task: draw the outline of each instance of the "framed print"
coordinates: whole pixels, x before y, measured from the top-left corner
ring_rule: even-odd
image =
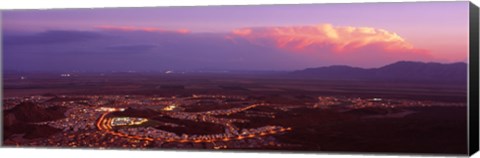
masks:
[[[276,152],[334,152],[446,155],[470,155],[478,151],[479,91],[478,7],[467,1],[448,2],[419,2],[385,3],[258,5],[169,7],[22,10],[1,10],[2,94],[2,147],[116,149],[129,149]]]

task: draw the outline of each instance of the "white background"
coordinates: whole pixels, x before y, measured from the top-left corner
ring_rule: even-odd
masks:
[[[0,157],[31,157],[42,158],[59,157],[76,158],[105,157],[112,158],[155,157],[184,158],[184,157],[195,158],[213,158],[217,157],[240,158],[259,158],[263,157],[280,158],[288,158],[292,157],[305,158],[316,158],[320,157],[337,158],[353,157],[364,158],[389,157],[393,158],[404,157],[432,157],[434,156],[388,155],[357,154],[319,153],[314,154],[310,153],[269,153],[265,152],[261,153],[241,152],[209,152],[187,151],[180,152],[178,151],[149,151],[127,150],[98,150],[76,149],[64,149],[14,148],[0,148]],[[287,4],[310,3],[339,3],[362,2],[398,2],[399,0],[309,0],[172,0],[168,1],[162,0],[0,0],[0,10],[5,9],[38,9],[61,8],[83,8],[116,7],[131,7],[154,6],[177,6],[210,5],[234,5],[257,4]],[[471,0],[478,6],[480,5],[480,0]],[[412,1],[426,1],[424,0],[401,0],[403,2]],[[473,157],[480,158],[480,154],[477,154]],[[437,1],[445,1],[443,0],[434,0]]]

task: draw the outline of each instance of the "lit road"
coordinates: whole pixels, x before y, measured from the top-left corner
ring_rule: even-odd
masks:
[[[110,112],[107,112],[102,114],[99,118],[96,123],[96,127],[100,130],[113,135],[127,138],[131,139],[151,141],[173,142],[184,143],[194,143],[215,142],[223,141],[224,142],[229,141],[240,140],[271,135],[292,130],[291,128],[282,128],[284,127],[272,128],[267,130],[254,133],[235,135],[225,135],[219,138],[214,137],[210,138],[185,138],[167,137],[153,138],[145,136],[134,135],[130,135],[112,130],[111,124],[113,119],[106,117]],[[250,106],[246,108],[242,108],[240,111],[246,110],[256,106]],[[227,127],[232,128],[231,124],[227,122]],[[234,111],[238,112],[237,110]]]

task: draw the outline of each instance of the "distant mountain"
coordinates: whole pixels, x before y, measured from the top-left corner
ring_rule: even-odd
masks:
[[[414,82],[419,81],[438,82],[443,83],[447,82],[452,83],[467,83],[467,69],[468,65],[465,63],[453,63],[449,64],[416,62],[406,61],[401,61],[378,68],[367,69],[347,66],[331,66],[315,68],[310,68],[292,72],[291,74],[301,77],[334,80],[370,80],[377,81],[375,80],[390,81],[407,81]]]

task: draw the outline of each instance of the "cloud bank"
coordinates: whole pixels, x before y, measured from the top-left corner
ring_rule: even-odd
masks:
[[[319,24],[321,25],[309,26],[279,27],[270,27],[248,28],[237,29],[232,31],[232,35],[248,39],[252,43],[266,46],[273,43],[277,47],[287,49],[294,51],[315,51],[315,48],[322,47],[327,47],[331,48],[331,51],[340,53],[343,52],[351,52],[361,48],[373,45],[379,46],[381,50],[390,52],[407,51],[419,52],[421,50],[415,48],[396,33],[387,31],[387,30],[368,27],[336,26],[331,25],[333,24]]]
[[[30,34],[26,33],[19,35],[8,33],[8,36],[4,36],[4,47],[5,69],[40,70],[114,70],[118,71],[133,70],[163,70],[167,69],[190,70],[293,70],[332,65],[346,65],[362,67],[376,67],[402,60],[421,61],[431,61],[432,57],[427,51],[416,48],[396,33],[382,29],[366,27],[336,26],[329,24],[322,24],[313,26],[269,27],[244,28],[232,30],[228,33],[193,33],[185,29],[170,30],[153,27],[114,26],[114,25],[95,26],[96,31],[54,30]]]
[[[186,34],[191,32],[190,30],[186,29],[169,30],[155,27],[146,27],[128,26],[124,26],[106,25],[99,25],[101,26],[96,26],[95,28],[103,30],[112,31],[135,31],[154,32],[169,32]]]

